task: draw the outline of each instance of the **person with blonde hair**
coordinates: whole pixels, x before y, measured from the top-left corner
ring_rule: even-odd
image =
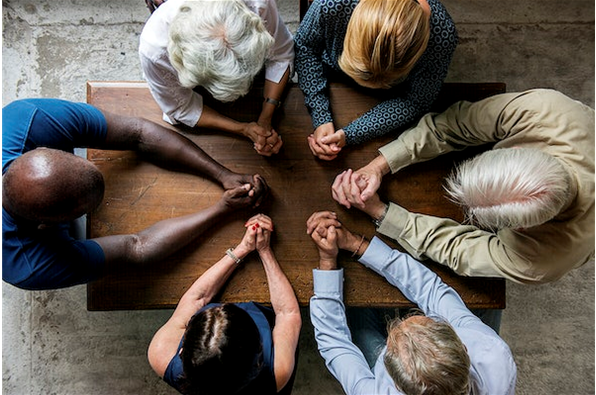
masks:
[[[394,239],[417,259],[428,258],[449,267],[462,276],[501,277],[520,283],[545,283],[557,280],[571,270],[594,259],[595,182],[594,177],[594,109],[553,90],[537,89],[518,93],[501,94],[473,103],[465,101],[455,103],[442,114],[426,114],[416,126],[406,131],[395,140],[379,149],[380,155],[358,171],[347,170],[338,175],[332,187],[333,198],[346,207],[357,207],[371,216],[376,224],[378,232]],[[461,224],[451,219],[413,213],[395,203],[383,203],[377,192],[384,175],[397,172],[410,164],[426,161],[449,152],[483,144],[494,144],[492,149],[460,164],[446,180],[448,197],[462,206],[468,223]]]
[[[313,155],[321,159],[334,160],[345,145],[355,145],[403,128],[427,112],[439,93],[457,43],[457,34],[454,23],[444,7],[438,0],[334,0],[328,1],[314,0],[299,27],[295,37],[296,49],[296,68],[299,84],[305,96],[305,103],[311,114],[314,131],[307,139]],[[334,124],[329,99],[329,84],[330,80],[344,80],[375,91],[370,93],[384,97],[381,103],[343,127]]]
[[[151,367],[168,384],[184,394],[245,394],[250,395],[287,394],[291,392],[296,369],[296,351],[302,322],[298,302],[291,285],[277,261],[270,245],[271,235],[274,229],[272,219],[262,214],[256,214],[245,223],[246,231],[241,243],[225,252],[222,258],[201,275],[183,295],[171,317],[155,334],[149,346],[148,357]],[[272,309],[255,302],[233,303],[222,303],[212,302],[230,277],[248,254],[256,250],[261,259],[269,287]]]
[[[292,36],[280,17],[275,0],[170,0],[158,4],[141,33],[139,51],[142,69],[152,94],[163,112],[164,121],[174,124],[182,124],[192,128],[209,128],[244,136],[253,141],[255,150],[262,155],[269,156],[278,152],[283,143],[281,137],[272,126],[272,120],[275,110],[280,106],[284,89],[293,72],[294,48]],[[255,122],[240,122],[221,114],[202,102],[205,91],[219,102],[231,102],[248,93],[255,79],[265,67],[264,97],[261,111]]]
[[[494,331],[468,310],[459,295],[433,272],[407,254],[391,248],[377,237],[369,241],[363,236],[355,235],[342,224],[335,213],[324,211],[315,213],[307,220],[307,229],[319,251],[319,267],[313,270],[314,295],[310,301],[310,314],[319,350],[329,370],[338,380],[347,394],[400,394],[415,395],[514,394],[516,381],[516,367],[510,348]],[[386,326],[376,309],[360,309],[361,320],[355,321],[346,311],[343,301],[343,270],[336,264],[339,249],[350,251],[363,265],[384,277],[418,307],[423,313],[394,318]]]

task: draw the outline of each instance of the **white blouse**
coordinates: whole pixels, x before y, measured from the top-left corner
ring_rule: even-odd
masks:
[[[170,24],[177,14],[180,7],[186,0],[169,0],[161,5],[151,16],[146,23],[140,37],[139,53],[142,70],[149,86],[151,93],[163,112],[163,120],[172,124],[181,123],[191,127],[195,126],[202,115],[203,105],[203,97],[191,89],[183,87],[178,80],[178,73],[169,60],[167,48]],[[250,10],[261,17],[267,30],[275,39],[265,64],[265,78],[278,84],[289,67],[291,76],[293,72],[294,52],[294,42],[291,34],[283,22],[277,8],[276,0],[243,0]]]

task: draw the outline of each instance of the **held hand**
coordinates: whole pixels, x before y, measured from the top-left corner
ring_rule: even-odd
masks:
[[[311,215],[307,221],[307,234],[311,235],[317,228],[327,229],[328,227],[333,226],[337,228],[341,227],[341,224],[337,218],[337,214],[335,212],[327,211],[322,211],[320,212],[316,212]]]
[[[277,154],[283,144],[281,137],[273,128],[271,122],[271,118],[265,116],[261,115],[257,121],[257,124],[267,131],[270,135],[266,137],[265,144],[262,148],[257,148],[255,143],[255,150],[260,154],[264,156],[270,156],[273,154]]]
[[[335,270],[337,267],[337,257],[339,248],[337,244],[337,234],[336,225],[341,226],[335,213],[327,211],[313,213],[307,221],[307,233],[310,234],[318,249],[320,258],[319,268],[323,270]]]
[[[247,194],[252,200],[252,207],[258,207],[262,201],[268,194],[269,188],[264,178],[257,174],[253,175],[230,172],[222,181],[223,187],[225,190],[229,190],[248,184],[251,186]]]
[[[307,221],[307,233],[310,234],[313,239],[317,237],[325,239],[330,239],[328,233],[332,227],[335,234],[336,246],[340,249],[354,252],[359,247],[361,240],[360,236],[355,235],[338,220],[335,213],[328,211],[314,212]],[[315,236],[316,233],[319,236]]]
[[[332,197],[339,203],[348,208],[353,206],[376,218],[378,210],[383,211],[385,204],[381,201],[379,195],[375,192],[367,196],[367,199],[362,199],[362,194],[371,192],[366,192],[369,185],[361,176],[348,169],[337,176],[332,186]]]
[[[270,128],[266,128],[255,122],[245,123],[244,129],[242,133],[253,141],[255,150],[260,154],[264,156],[270,156],[278,152],[281,147],[282,143],[280,138],[276,131]]]
[[[346,144],[346,140],[345,133],[343,129],[339,129],[332,134],[325,136],[321,138],[320,143],[330,146],[331,150],[338,153]]]
[[[352,179],[352,183],[356,184],[357,188],[361,191],[360,194],[359,199],[361,203],[365,202],[379,190],[383,176],[383,171],[378,167],[373,164],[378,160],[376,160],[353,173]]]
[[[353,204],[361,200],[359,197],[361,192],[357,184],[353,184],[351,181],[353,170],[349,169],[337,175],[332,185],[332,196],[338,203],[350,209]],[[355,197],[357,197],[357,201]]]
[[[323,236],[316,231],[310,235],[317,246],[319,253],[320,260],[319,264],[321,270],[335,270],[337,267],[337,257],[339,249],[337,245],[337,234],[334,226],[330,226],[327,231],[325,236]]]
[[[249,196],[253,199],[253,203],[252,207],[255,208],[259,206],[269,193],[269,187],[264,178],[258,174],[252,175],[252,188],[249,192]]]
[[[248,226],[250,219],[245,225],[246,230],[242,240],[235,250],[242,252],[246,255],[256,249],[256,241],[257,227],[254,225]]]
[[[226,190],[222,196],[218,204],[222,205],[225,211],[233,211],[239,209],[248,207],[254,204],[255,199],[251,196],[249,194],[252,188],[251,184],[245,184],[238,187]]]
[[[274,129],[270,129],[271,135],[266,138],[265,142],[266,146],[261,150],[257,150],[258,153],[265,156],[270,156],[273,154],[278,154],[283,144],[282,138]]]
[[[329,122],[318,127],[307,139],[312,154],[320,159],[329,161],[335,159],[345,144],[345,135],[343,130],[335,131],[333,123]],[[328,143],[322,142],[325,137],[328,137],[329,141]]]
[[[256,250],[261,254],[265,252],[270,251],[270,242],[271,234],[274,230],[274,226],[271,218],[263,214],[259,214],[254,216],[246,222],[245,227],[255,232],[256,236]]]
[[[254,194],[253,175],[247,174],[242,174],[231,172],[222,179],[222,185],[225,191],[231,189],[247,184],[251,184],[252,188],[249,192],[250,197]]]

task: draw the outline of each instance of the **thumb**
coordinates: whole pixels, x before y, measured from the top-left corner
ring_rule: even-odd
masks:
[[[337,144],[340,142],[340,138],[338,133],[337,132],[330,135],[324,136],[321,140],[322,143],[327,144]]]
[[[375,194],[376,191],[374,190],[373,186],[369,184],[361,193],[361,197],[362,201],[366,201]]]

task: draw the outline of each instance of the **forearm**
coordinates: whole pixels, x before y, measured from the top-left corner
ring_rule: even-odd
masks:
[[[427,315],[436,314],[447,319],[451,322],[464,316],[471,316],[460,297],[452,288],[447,285],[431,270],[407,254],[391,248],[378,238],[374,238],[360,260],[363,265],[373,270],[385,278],[402,292],[404,296],[413,302]]]
[[[374,377],[362,352],[351,340],[351,335],[348,327],[343,300],[343,270],[315,270],[313,272],[314,294],[310,301],[310,315],[319,351],[326,362],[327,367],[333,375],[340,382],[346,393],[355,393],[356,387],[365,388],[368,380],[374,381]]]
[[[104,145],[98,148],[121,150],[133,150],[150,161],[165,168],[174,168],[192,174],[203,175],[222,183],[222,178],[231,172],[212,158],[193,142],[181,134],[144,119],[124,116],[104,112],[108,125],[108,131]]]
[[[193,142],[189,139],[178,133],[165,129],[160,130],[156,128],[157,125],[149,123],[143,128],[143,133],[139,147],[139,152],[143,155],[148,157],[151,161],[164,167],[173,167],[188,173],[205,176],[222,184],[225,178],[231,174],[231,171],[216,161]]]
[[[275,111],[278,107],[273,103],[266,100],[267,99],[272,99],[281,102],[282,97],[289,78],[290,71],[289,67],[278,84],[274,82],[269,80],[265,80],[264,89],[263,95],[265,99],[263,103],[262,110],[259,117],[258,123],[263,124],[270,125]]]
[[[195,127],[219,130],[238,135],[245,136],[244,132],[245,124],[230,118],[219,113],[215,110],[205,105],[204,104],[202,114]]]
[[[179,217],[163,220],[135,234],[103,237],[95,240],[102,248],[106,257],[106,262],[115,262],[128,263],[140,265],[160,261],[188,245],[224,215],[230,213],[230,209],[220,202],[196,213]]]
[[[272,249],[267,250],[259,253],[267,278],[271,303],[276,315],[300,314],[298,302],[292,287],[289,281],[281,268],[274,255]]]
[[[527,263],[513,251],[508,251],[506,245],[493,233],[485,231],[471,225],[463,225],[451,219],[431,216],[422,214],[412,213],[394,203],[390,203],[387,214],[377,231],[396,240],[405,250],[417,259],[429,258],[433,261],[447,266],[460,275],[479,277],[504,277],[520,282],[520,271],[513,269],[517,267],[526,267]]]
[[[200,276],[187,291],[181,300],[180,305],[184,302],[198,302],[203,305],[209,303],[213,298],[222,288],[230,276],[238,266],[238,262],[226,253],[222,251],[223,257]],[[232,254],[239,259],[242,260],[251,252],[239,245],[232,249]]]

